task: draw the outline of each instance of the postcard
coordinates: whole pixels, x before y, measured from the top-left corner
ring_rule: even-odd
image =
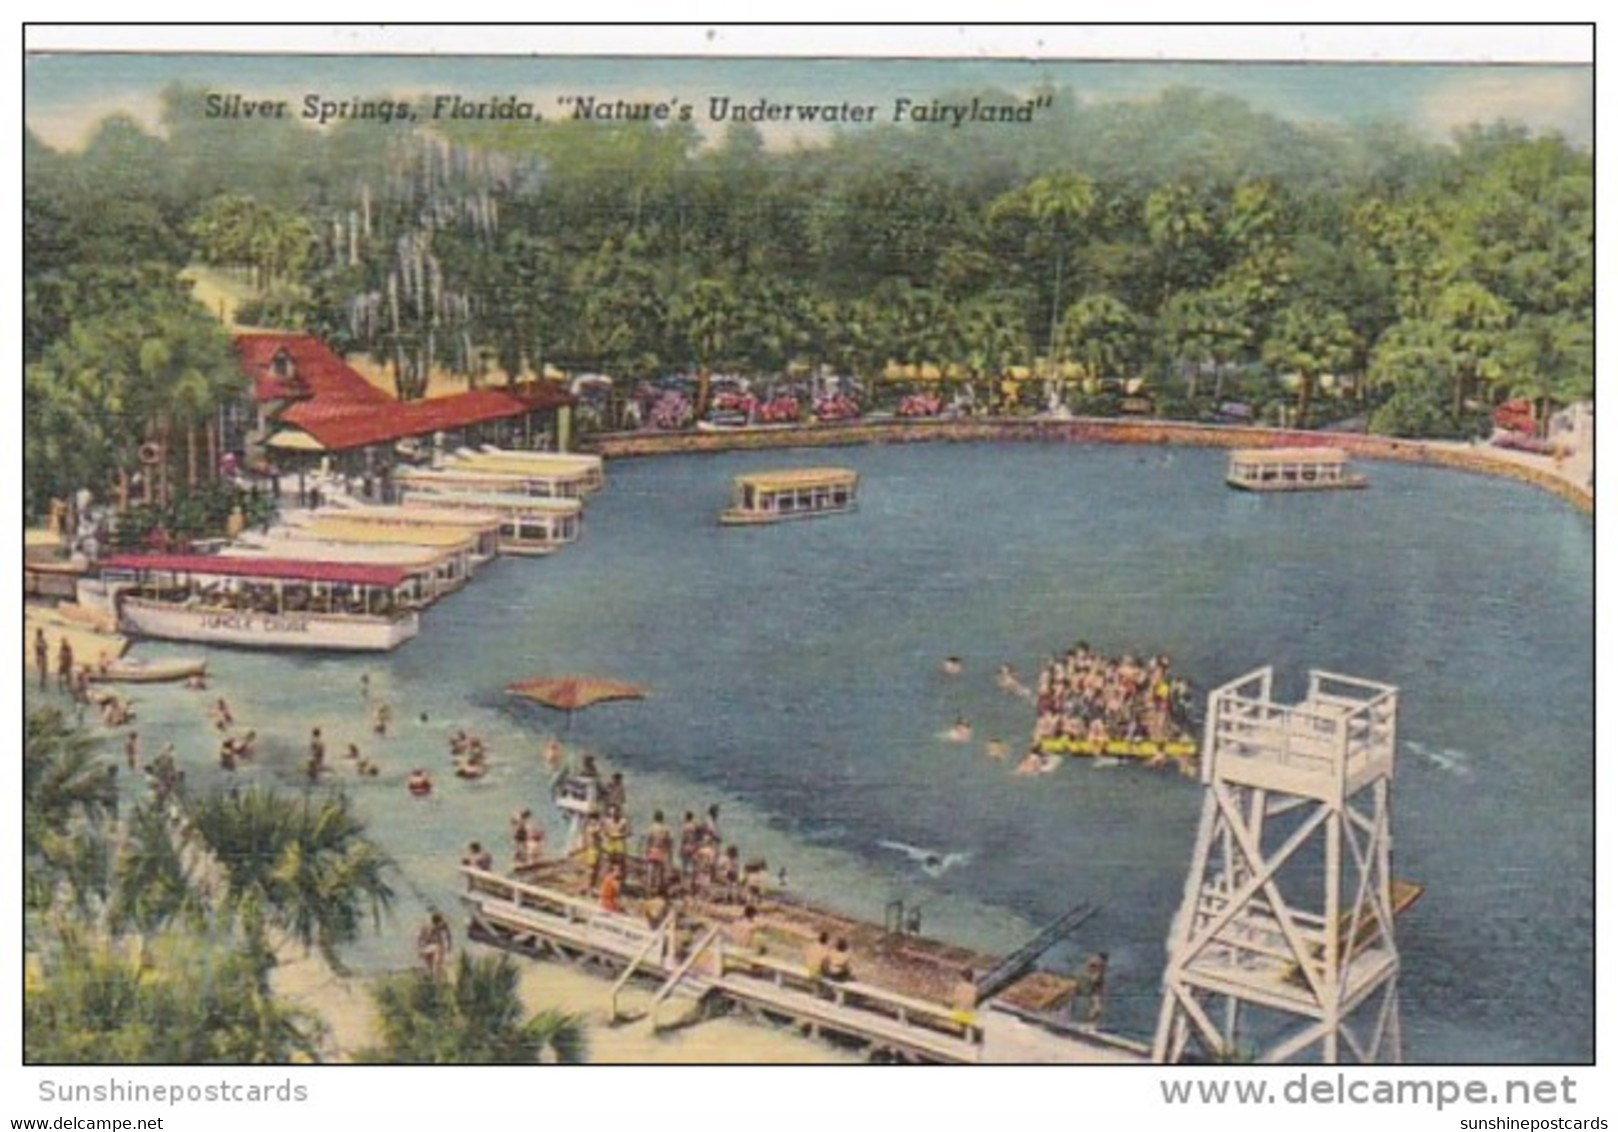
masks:
[[[24,62],[24,1062],[34,1066],[283,1065],[285,1077],[168,1086],[130,1072],[41,1100],[296,1100],[308,1063],[1168,1066],[1167,1085],[1209,1066],[1515,1065],[1521,1092],[1458,1089],[1453,1104],[1574,1103],[1553,1068],[1594,1064],[1594,69],[1591,60],[1494,62],[771,51],[424,52],[404,49],[35,50]]]

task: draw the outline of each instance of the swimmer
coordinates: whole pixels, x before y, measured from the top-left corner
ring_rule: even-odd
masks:
[[[1044,764],[1044,758],[1037,748],[1031,748],[1015,768],[1014,773],[1020,776],[1029,776],[1042,773]]]
[[[991,739],[986,745],[985,752],[990,757],[999,760],[1007,758],[1009,753],[1009,748],[1003,740]]]
[[[969,742],[972,737],[972,730],[971,726],[964,717],[958,715],[949,732],[949,737],[952,741],[961,742]]]
[[[956,656],[949,656],[943,661],[942,668],[942,672],[946,675],[954,676],[959,675],[962,671],[962,662],[960,657]]]
[[[544,756],[547,768],[553,773],[559,772],[563,764],[564,756],[562,745],[555,736],[551,736],[545,745]]]
[[[425,797],[431,794],[433,787],[430,777],[424,769],[416,768],[410,775],[407,781],[407,789],[411,795],[418,797]]]

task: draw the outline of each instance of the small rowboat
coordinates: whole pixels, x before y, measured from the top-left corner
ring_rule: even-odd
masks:
[[[205,674],[206,661],[198,659],[181,659],[151,661],[126,658],[114,661],[103,667],[92,666],[88,672],[88,679],[97,682],[154,683],[178,681]]]

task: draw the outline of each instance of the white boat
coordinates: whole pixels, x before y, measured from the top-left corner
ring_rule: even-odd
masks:
[[[399,567],[409,574],[409,601],[418,607],[423,607],[464,585],[468,577],[459,570],[453,557],[435,548],[395,544],[370,545],[318,540],[302,537],[303,528],[282,528],[281,532],[244,534],[218,552],[221,556],[235,558],[275,558],[301,561],[389,565]]]
[[[179,658],[168,660],[144,660],[125,657],[100,666],[91,666],[87,671],[87,679],[93,682],[120,683],[151,683],[179,681],[206,674],[206,661],[193,658]]]
[[[490,492],[517,494],[548,498],[579,498],[591,492],[592,473],[587,469],[578,467],[563,469],[524,466],[514,467],[502,462],[453,461],[440,468],[403,467],[396,469],[393,479],[397,489],[433,490],[441,493]]]
[[[286,520],[291,525],[300,527],[325,519],[335,519],[372,526],[404,529],[440,528],[457,530],[476,540],[472,550],[473,564],[480,565],[498,553],[499,516],[492,512],[468,508],[406,508],[395,505],[376,505],[345,502],[316,512],[305,512]]]
[[[594,454],[542,452],[500,448],[492,445],[484,445],[475,449],[467,448],[457,449],[452,458],[454,465],[498,471],[534,471],[559,475],[578,485],[584,495],[604,487],[605,478],[603,457]]]
[[[418,634],[420,618],[408,602],[409,574],[400,567],[262,558],[233,558],[215,555],[115,555],[101,562],[99,589],[84,591],[87,598],[98,596],[116,611],[120,627],[127,632],[157,638],[249,647],[386,652]]]
[[[401,491],[403,509],[445,510],[466,509],[478,512],[492,512],[499,517],[498,548],[502,554],[538,556],[548,554],[579,538],[582,522],[582,502],[573,498],[548,498],[498,492],[465,492],[443,493],[407,487]]]
[[[773,470],[736,476],[734,481],[732,506],[721,512],[720,523],[727,525],[758,525],[855,511],[858,475],[848,468],[813,467]]]
[[[1348,472],[1348,456],[1343,450],[1329,447],[1295,447],[1297,448],[1237,449],[1230,454],[1227,471],[1227,485],[1237,489],[1259,492],[1287,492],[1356,489],[1368,486],[1365,476]]]

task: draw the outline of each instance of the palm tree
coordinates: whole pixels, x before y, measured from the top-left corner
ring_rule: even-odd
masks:
[[[204,925],[209,911],[205,885],[194,860],[188,860],[177,841],[168,816],[160,806],[143,804],[136,807],[125,824],[122,842],[114,863],[110,923],[113,932],[129,929],[145,933],[155,932],[177,920],[196,930]]]
[[[1093,183],[1085,176],[1072,172],[1058,172],[1035,178],[1025,185],[996,199],[989,207],[988,218],[992,221],[1010,216],[1025,216],[1035,223],[1049,244],[1052,269],[1051,302],[1046,343],[1046,357],[1054,362],[1057,355],[1064,272],[1074,227],[1088,219],[1096,209],[1097,197]]]
[[[506,955],[472,957],[463,952],[448,980],[420,970],[388,976],[373,984],[372,993],[380,1014],[383,1044],[360,1055],[360,1060],[416,1064],[534,1064],[549,1060],[568,1065],[586,1062],[589,1048],[583,1024],[579,1018],[550,1009],[528,1017],[518,993],[519,971]]]
[[[1061,340],[1063,346],[1062,361],[1078,361],[1089,384],[1098,383],[1108,372],[1119,373],[1133,357],[1137,348],[1140,329],[1139,320],[1128,306],[1110,294],[1102,293],[1088,296],[1070,307],[1063,318]]]
[[[1291,370],[1299,376],[1297,427],[1308,427],[1310,405],[1318,378],[1326,373],[1339,371],[1349,364],[1354,355],[1356,339],[1347,317],[1339,310],[1305,300],[1286,307],[1279,313],[1271,336],[1262,347],[1265,363],[1279,371]]]
[[[317,948],[333,969],[342,970],[335,949],[357,938],[367,912],[377,926],[395,895],[385,876],[391,862],[366,835],[364,825],[343,793],[290,797],[256,785],[238,793],[216,795],[190,808],[190,825],[217,867],[223,909],[241,918],[251,937],[260,923],[286,932],[307,949]]]
[[[118,796],[114,764],[100,759],[95,740],[82,731],[70,726],[58,708],[46,708],[30,712],[25,725],[23,821],[25,854],[38,852],[44,836],[64,831],[76,819],[97,822],[116,813]]]
[[[1215,397],[1220,395],[1219,381],[1226,366],[1237,359],[1251,341],[1252,330],[1235,295],[1223,288],[1177,293],[1165,305],[1158,317],[1159,340],[1168,359],[1185,367],[1188,399],[1196,397],[1196,376],[1201,366],[1212,363],[1217,371]]]
[[[112,942],[68,932],[54,947],[31,958],[27,971],[24,1010],[24,1056],[34,1063],[156,1063],[283,1064],[295,1060],[317,1060],[321,1023],[307,1012],[279,1004],[270,996],[251,956],[186,937],[131,938]]]

